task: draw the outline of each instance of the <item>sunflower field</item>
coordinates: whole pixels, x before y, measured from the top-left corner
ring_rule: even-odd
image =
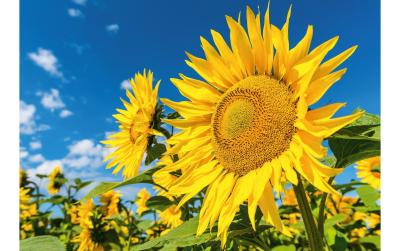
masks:
[[[225,38],[217,31],[211,30],[212,42],[200,37],[204,56],[197,57],[187,52],[187,65],[198,75],[189,77],[182,74],[170,80],[186,100],[174,101],[158,95],[160,81],[154,81],[153,71],[143,70],[130,79],[131,91],[127,89],[121,105],[114,117],[119,126],[119,131],[110,135],[100,143],[112,150],[104,160],[112,174],[122,174],[123,179],[118,182],[101,182],[81,198],[77,194],[96,180],[66,179],[61,166],[56,166],[49,175],[41,174],[31,177],[20,169],[20,250],[88,251],[119,250],[262,250],[281,251],[312,250],[355,251],[380,250],[380,117],[360,108],[344,116],[334,116],[346,103],[340,102],[321,105],[317,103],[334,83],[338,82],[348,69],[339,66],[356,51],[357,46],[353,46],[336,55],[328,55],[340,38],[336,37],[311,48],[311,40],[317,34],[311,24],[298,44],[290,41],[288,33],[291,11],[290,7],[282,28],[271,24],[269,6],[265,13],[255,12],[249,6],[239,18],[225,17],[231,35]],[[119,189],[139,184],[151,185],[155,193],[142,188],[133,200],[125,199]],[[345,183],[336,182],[335,178],[346,169],[355,169],[358,178]],[[37,179],[48,183],[48,197],[40,191]],[[59,193],[62,188],[68,193]]]

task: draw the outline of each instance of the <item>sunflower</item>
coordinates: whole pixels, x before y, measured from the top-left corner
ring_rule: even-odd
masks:
[[[95,206],[92,199],[87,201],[87,202],[80,205],[79,208],[79,223],[82,230],[79,235],[74,238],[73,241],[79,243],[78,251],[104,251],[103,245],[94,239],[98,236],[95,230],[92,219],[94,214]]]
[[[75,205],[72,205],[68,210],[68,214],[70,215],[71,219],[71,223],[74,224],[79,224],[80,220],[79,222],[79,206]]]
[[[178,208],[174,205],[173,205],[161,212],[160,213],[160,221],[164,224],[170,229],[175,228],[181,224],[182,224],[181,216],[182,214],[179,208]]]
[[[380,156],[376,156],[378,157],[374,157],[366,159],[356,162],[357,176],[361,181],[366,183],[376,189],[380,189],[380,165],[381,160]]]
[[[100,201],[103,205],[102,209],[103,208],[106,217],[110,217],[114,215],[119,213],[118,205],[120,201],[121,194],[112,190],[102,194],[100,198]]]
[[[362,112],[338,118],[331,118],[345,103],[330,104],[316,109],[310,109],[336,81],[342,77],[346,69],[332,72],[356,50],[355,46],[324,62],[325,57],[338,41],[338,37],[334,37],[309,52],[314,27],[309,26],[304,36],[296,46],[290,48],[288,34],[289,23],[291,9],[281,30],[270,23],[268,7],[262,27],[259,14],[255,15],[251,9],[247,7],[247,30],[237,21],[227,15],[226,19],[230,30],[230,46],[228,46],[221,34],[213,30],[211,32],[215,47],[201,37],[201,44],[205,55],[205,59],[188,54],[188,66],[198,73],[204,80],[193,79],[181,74],[179,79],[170,79],[180,92],[189,101],[175,102],[162,98],[162,102],[179,113],[184,119],[163,119],[167,123],[182,130],[167,140],[167,144],[174,145],[165,153],[171,155],[177,154],[182,158],[162,169],[169,172],[186,169],[168,192],[177,195],[184,195],[179,205],[180,206],[208,186],[201,210],[197,234],[201,234],[218,219],[218,234],[224,246],[228,229],[240,204],[247,200],[249,218],[254,229],[256,207],[259,206],[266,219],[280,231],[287,232],[281,221],[274,200],[273,187],[278,192],[283,191],[282,180],[286,179],[294,185],[298,185],[298,173],[322,192],[337,193],[327,182],[326,178],[337,175],[343,169],[333,169],[318,161],[327,155],[327,149],[321,145],[323,140],[360,117]]]
[[[150,198],[150,193],[144,188],[140,190],[137,195],[137,200],[135,203],[137,207],[137,208],[136,212],[140,215],[144,212],[148,210],[148,208],[146,205],[147,200]]]
[[[123,168],[123,173],[124,178],[129,178],[138,174],[139,168],[148,143],[148,137],[151,135],[163,135],[154,129],[152,129],[153,123],[153,117],[156,110],[158,91],[160,81],[158,81],[154,89],[152,88],[153,74],[151,71],[144,71],[143,75],[139,73],[135,74],[134,79],[130,79],[130,83],[133,91],[133,94],[127,89],[126,94],[130,102],[120,99],[127,110],[117,109],[118,114],[113,115],[119,124],[120,131],[107,137],[109,139],[101,142],[108,147],[115,149],[112,153],[105,157],[104,161],[112,160],[105,167],[110,168],[114,166],[113,174],[117,173]]]
[[[32,216],[37,215],[37,205],[33,203],[31,203],[31,198],[32,200],[30,193],[31,189],[29,188],[20,187],[20,219],[23,220],[27,219]]]
[[[61,187],[64,183],[64,177],[62,173],[62,170],[60,166],[56,166],[52,171],[49,176],[48,190],[49,194],[53,195],[58,193],[59,192]]]

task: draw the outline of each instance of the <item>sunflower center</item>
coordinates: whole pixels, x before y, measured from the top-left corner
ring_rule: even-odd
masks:
[[[245,175],[250,171],[259,168],[265,163],[277,157],[288,148],[295,130],[294,124],[296,119],[296,101],[289,87],[284,83],[264,75],[251,76],[239,82],[226,91],[214,112],[212,121],[213,141],[216,157],[224,167],[226,169],[240,175]]]

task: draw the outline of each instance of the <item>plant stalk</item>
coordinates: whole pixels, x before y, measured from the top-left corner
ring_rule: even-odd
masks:
[[[323,193],[319,207],[319,212],[317,221],[319,234],[321,235],[321,238],[323,238],[324,234],[324,228],[325,210],[325,206],[328,195],[327,193]],[[335,177],[330,177],[328,181],[328,184],[331,185]]]
[[[315,220],[312,213],[309,203],[308,203],[304,187],[301,180],[301,176],[297,173],[298,179],[298,186],[293,186],[299,206],[300,210],[303,220],[310,245],[311,251],[320,251],[324,250],[324,247],[322,238],[318,231]]]

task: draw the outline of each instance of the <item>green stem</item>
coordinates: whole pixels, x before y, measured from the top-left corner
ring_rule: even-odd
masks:
[[[319,234],[320,234],[321,238],[323,238],[324,234],[324,226],[325,206],[328,195],[327,193],[323,193],[319,207],[319,212],[317,221]],[[334,177],[330,177],[328,181],[328,184],[331,185],[334,179]]]
[[[293,186],[299,206],[307,234],[311,250],[312,251],[320,251],[324,250],[323,246],[323,242],[317,228],[316,223],[314,218],[309,204],[308,203],[304,187],[301,180],[301,177],[298,173],[298,186]]]

